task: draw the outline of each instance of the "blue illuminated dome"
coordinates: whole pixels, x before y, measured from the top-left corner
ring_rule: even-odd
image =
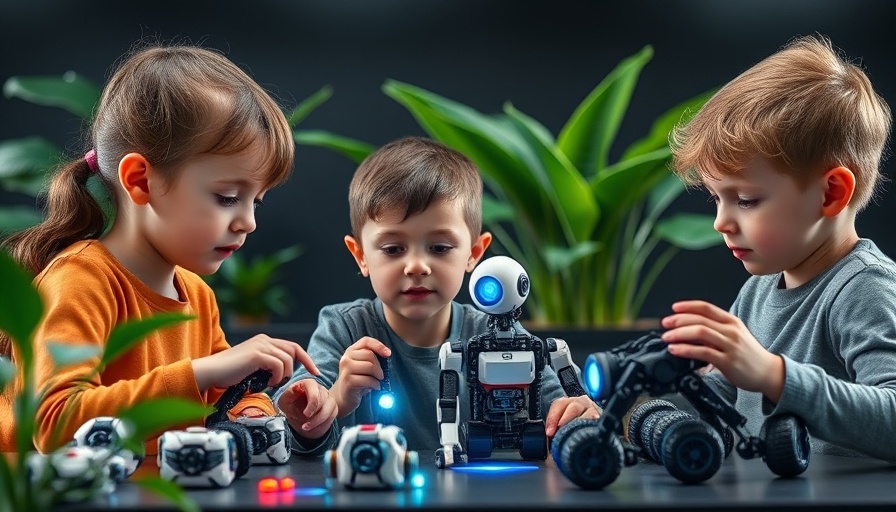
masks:
[[[604,383],[604,378],[602,374],[601,368],[596,358],[588,357],[586,360],[583,371],[583,375],[584,383],[590,397],[594,400],[601,396]]]
[[[475,283],[474,292],[476,300],[485,307],[496,305],[501,300],[504,294],[503,288],[499,280],[491,276],[484,276]]]
[[[378,400],[378,404],[380,408],[385,409],[390,409],[394,406],[395,402],[395,396],[391,393],[383,393]]]

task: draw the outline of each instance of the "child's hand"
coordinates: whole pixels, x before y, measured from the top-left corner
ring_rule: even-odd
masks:
[[[390,349],[376,339],[369,337],[363,337],[348,348],[340,359],[338,377],[330,391],[339,409],[339,417],[344,417],[356,409],[364,396],[372,390],[380,390],[380,381],[385,377],[376,356],[389,357],[391,353]]]
[[[272,376],[268,383],[270,387],[275,387],[292,375],[295,361],[301,362],[314,376],[321,374],[308,354],[296,343],[259,334],[224,351],[191,361],[198,387],[203,392],[212,387],[226,388],[236,384],[256,370],[265,369],[271,372]]]
[[[673,314],[662,319],[662,326],[668,330],[662,334],[662,339],[669,343],[668,349],[673,355],[705,361],[719,370],[732,385],[745,390],[762,392],[770,401],[777,403],[783,388],[784,380],[784,363],[781,357],[767,351],[754,337],[739,318],[722,309],[703,301],[685,301],[672,304]]]
[[[600,409],[592,400],[585,395],[574,397],[562,397],[554,400],[551,404],[545,421],[546,425],[546,436],[553,437],[557,430],[570,421],[577,418],[587,418],[596,419],[600,417]]]
[[[271,415],[269,413],[257,407],[249,406],[241,411],[240,416],[251,418],[263,417]]]
[[[304,379],[294,383],[284,391],[279,400],[277,406],[283,413],[292,428],[306,438],[311,439],[318,439],[327,433],[336,418],[337,410],[336,404],[328,390],[314,379]]]

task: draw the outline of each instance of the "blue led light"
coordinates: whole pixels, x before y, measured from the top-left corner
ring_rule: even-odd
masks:
[[[476,300],[485,307],[496,305],[503,297],[503,288],[500,282],[495,278],[491,276],[485,276],[478,280],[474,286],[474,292]]]
[[[294,494],[298,496],[318,496],[327,494],[329,491],[325,488],[318,487],[298,488],[298,487],[294,490]]]
[[[413,488],[420,488],[424,486],[425,482],[425,477],[423,473],[417,472],[412,475],[409,480],[410,486]]]
[[[449,467],[454,471],[463,473],[480,474],[511,474],[538,470],[540,468],[536,465],[516,464],[484,463],[479,464],[473,463]]]
[[[600,366],[595,358],[590,357],[586,359],[583,372],[584,383],[589,395],[589,397],[595,400],[601,396],[604,383],[604,381]]]
[[[383,409],[392,409],[395,403],[395,398],[393,394],[388,392],[380,395],[378,402],[379,407]]]

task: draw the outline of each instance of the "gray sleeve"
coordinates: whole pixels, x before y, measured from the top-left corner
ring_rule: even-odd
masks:
[[[892,276],[881,276],[872,270],[859,273],[845,285],[830,308],[831,316],[829,324],[830,340],[850,381],[834,378],[819,365],[801,362],[785,357],[785,384],[781,398],[773,412],[795,414],[805,421],[812,436],[872,457],[896,463],[896,382],[896,291],[885,283],[892,283]],[[812,340],[818,344],[826,341]]]
[[[273,401],[279,407],[279,400],[284,390],[299,380],[308,379],[315,379],[328,389],[332,387],[338,375],[339,362],[347,347],[355,342],[348,324],[343,309],[339,305],[322,307],[318,320],[318,324],[310,339],[307,352],[321,372],[321,376],[314,376],[302,366],[298,365],[291,379],[274,394]],[[337,419],[333,424],[327,434],[319,439],[309,440],[301,437],[300,433],[291,429],[293,436],[292,449],[295,454],[303,456],[319,456],[335,445],[339,430]]]

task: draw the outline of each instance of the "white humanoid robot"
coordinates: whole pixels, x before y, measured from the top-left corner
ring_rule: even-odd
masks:
[[[517,449],[524,460],[546,459],[548,451],[545,422],[541,414],[541,400],[543,373],[546,366],[554,368],[567,395],[576,396],[585,394],[566,342],[555,338],[541,339],[520,328],[516,322],[529,292],[529,277],[517,260],[504,256],[495,256],[482,261],[470,276],[470,294],[478,308],[489,314],[488,331],[468,339],[444,342],[440,351],[440,395],[436,403],[441,447],[436,450],[436,466],[442,468],[474,459],[490,458],[493,450]],[[458,410],[461,374],[466,379],[469,392],[470,420],[460,425]]]

